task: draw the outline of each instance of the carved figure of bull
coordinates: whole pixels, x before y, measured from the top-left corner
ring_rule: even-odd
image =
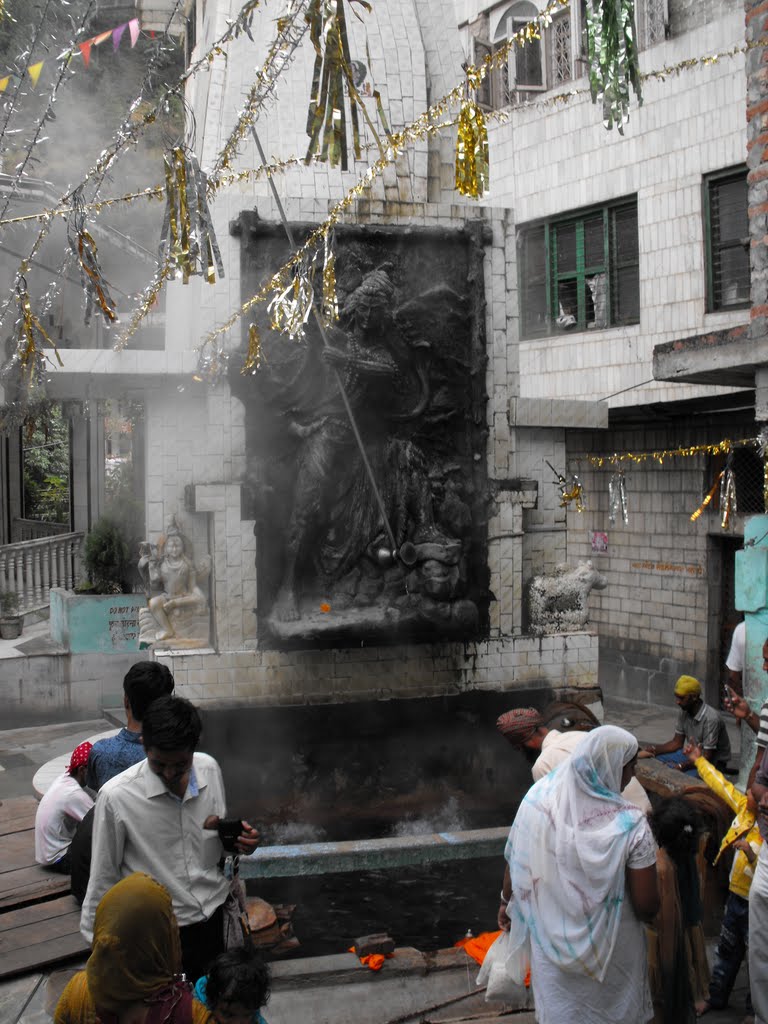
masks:
[[[594,569],[591,560],[577,564],[575,568],[565,563],[558,564],[552,571],[533,577],[530,583],[528,592],[529,632],[534,635],[582,630],[588,621],[588,597],[592,589],[603,590],[607,585],[607,579]]]

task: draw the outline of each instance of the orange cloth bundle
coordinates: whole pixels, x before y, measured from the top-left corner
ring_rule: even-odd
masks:
[[[474,937],[467,937],[460,940],[455,943],[455,947],[463,947],[466,953],[479,964],[483,963],[488,950],[493,943],[500,935],[501,931],[486,932]]]

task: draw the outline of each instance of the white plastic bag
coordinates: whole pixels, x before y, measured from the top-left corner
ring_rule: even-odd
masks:
[[[525,986],[525,980],[530,968],[529,950],[527,941],[512,951],[510,933],[504,930],[489,948],[477,977],[477,985],[486,985],[485,1001],[510,1004],[521,1008],[528,1003],[529,993]]]

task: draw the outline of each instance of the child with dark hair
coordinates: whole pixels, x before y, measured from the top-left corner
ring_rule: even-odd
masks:
[[[158,662],[143,661],[133,664],[123,679],[124,705],[127,720],[126,725],[116,736],[97,741],[94,745],[89,762],[89,785],[97,791],[107,781],[144,758],[145,754],[141,739],[143,718],[149,705],[156,699],[172,694],[174,687],[174,679],[168,667]]]
[[[207,975],[200,978],[195,987],[194,993],[196,1000],[208,1009],[210,1015],[204,1024],[266,1024],[259,1010],[267,1003],[270,993],[270,976],[268,967],[249,944],[219,955],[210,965]]]
[[[651,828],[658,844],[657,867],[660,901],[660,909],[652,925],[648,927],[649,945],[649,978],[655,1013],[654,1024],[688,1024],[696,1019],[695,1004],[706,996],[709,974],[702,924],[702,906],[699,877],[696,858],[701,827],[696,812],[683,797],[672,797],[662,801],[649,817]]]

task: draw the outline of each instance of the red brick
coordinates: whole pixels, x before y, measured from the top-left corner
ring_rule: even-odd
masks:
[[[757,306],[753,306],[750,311],[750,318],[753,319],[764,316],[768,316],[768,305],[761,305]]]
[[[759,103],[747,108],[747,120],[749,121],[756,116],[768,111],[768,98]]]
[[[762,164],[753,170],[749,171],[747,178],[748,183],[756,183],[765,179],[768,178],[768,164]]]
[[[768,213],[768,201],[757,205],[748,207],[748,216],[750,219],[764,213]]]
[[[764,2],[756,6],[751,10],[747,11],[745,15],[745,20],[748,22],[764,13],[768,13],[768,0],[764,0]]]

